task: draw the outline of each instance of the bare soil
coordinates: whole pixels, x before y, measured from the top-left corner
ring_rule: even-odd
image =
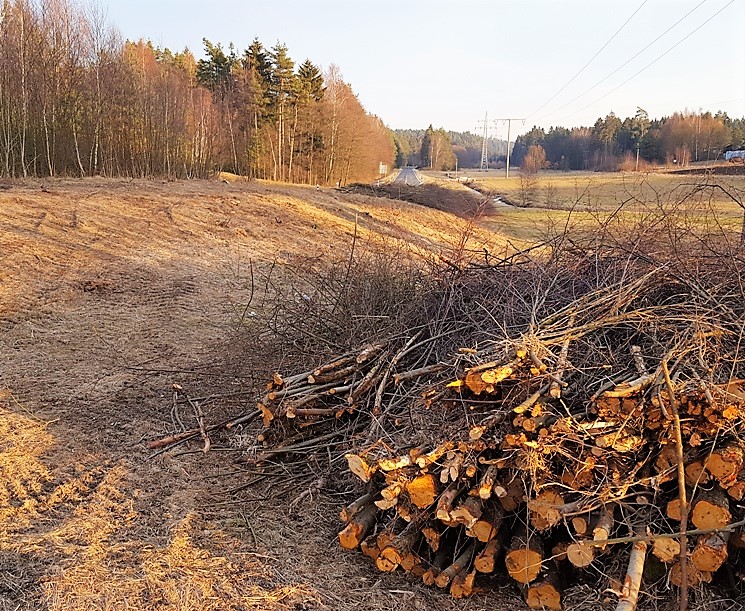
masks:
[[[172,384],[179,384],[192,396],[212,396],[202,403],[208,425],[251,408],[266,372],[241,325],[260,276],[306,256],[331,257],[348,249],[353,234],[381,245],[402,243],[421,256],[456,249],[467,229],[475,248],[498,249],[501,238],[442,212],[402,202],[328,190],[238,182],[157,182],[87,179],[3,183],[0,193],[0,609],[195,609],[494,609],[523,607],[515,589],[501,585],[464,603],[398,576],[379,575],[357,554],[343,554],[336,544],[337,510],[351,492],[346,481],[331,481],[322,492],[293,502],[304,489],[287,490],[279,500],[262,488],[249,490],[241,503],[231,503],[225,492],[246,483],[248,475],[234,464],[247,440],[238,435],[216,439],[213,451],[202,455],[197,444],[153,457],[146,441],[174,432],[180,419],[188,429],[195,426],[195,414],[182,404],[174,414]]]

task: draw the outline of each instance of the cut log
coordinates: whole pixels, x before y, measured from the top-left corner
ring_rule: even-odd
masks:
[[[504,511],[501,506],[492,502],[485,504],[482,508],[481,516],[465,529],[468,536],[474,537],[480,541],[485,543],[493,539],[500,531],[504,517]]]
[[[453,579],[450,585],[450,593],[453,598],[458,599],[470,596],[475,592],[474,582],[475,582],[476,571],[467,572],[466,570],[461,570]]]
[[[423,469],[436,462],[449,451],[453,449],[454,445],[452,442],[446,442],[431,452],[419,456],[414,460],[419,468]]]
[[[489,465],[479,484],[478,493],[479,497],[484,500],[488,500],[491,496],[496,480],[497,475],[499,468],[497,465]]]
[[[435,501],[438,493],[437,484],[435,478],[432,474],[426,474],[416,477],[406,484],[406,489],[409,497],[414,505],[421,509],[431,506]]]
[[[452,564],[440,572],[435,581],[435,585],[441,588],[447,587],[455,576],[460,572],[468,568],[471,563],[476,544],[472,542],[465,546],[459,555],[455,559]]]
[[[363,540],[360,545],[360,549],[364,555],[372,559],[372,560],[376,560],[380,553],[380,549],[377,545],[377,537],[374,535],[370,535]]]
[[[365,459],[358,455],[349,453],[345,455],[350,471],[362,481],[366,483],[369,482],[374,470],[367,462]]]
[[[531,609],[536,609],[556,611],[561,611],[561,591],[558,576],[555,572],[549,572],[546,576],[539,579],[526,586],[524,593],[526,604]]]
[[[588,534],[589,526],[589,515],[582,516],[577,516],[572,518],[571,521],[572,527],[575,534],[581,537]]]
[[[454,504],[461,491],[460,487],[452,486],[442,493],[438,502],[435,515],[442,523],[448,526],[456,526],[459,524],[451,517],[451,513]]]
[[[729,510],[729,501],[727,496],[719,489],[715,489],[702,492],[698,499],[694,502],[691,514],[691,522],[699,529],[719,529],[728,525],[731,520],[731,514]]]
[[[691,554],[691,561],[699,570],[712,573],[718,570],[724,563],[727,559],[728,555],[727,544],[730,532],[721,532],[700,536],[694,549]]]
[[[565,504],[563,497],[556,491],[549,488],[541,491],[532,499],[528,501],[528,506],[530,513],[530,519],[531,523],[537,530],[542,531],[548,530],[562,521],[562,517],[561,509]]]
[[[501,538],[494,538],[478,553],[474,561],[474,567],[478,572],[490,574],[495,570],[497,557],[503,546]]]
[[[666,505],[666,515],[671,519],[680,522],[682,518],[681,502],[680,498],[676,498],[669,501]]]
[[[581,568],[586,568],[594,561],[595,555],[595,547],[590,545],[585,541],[577,541],[570,544],[566,549],[567,558],[574,567]]]
[[[398,457],[382,459],[378,461],[377,465],[379,469],[385,472],[395,471],[415,464],[410,454],[408,453]]]
[[[704,583],[710,583],[712,579],[712,574],[706,571],[702,571],[690,562],[690,557],[686,568],[688,587],[697,587]],[[670,582],[674,585],[680,588],[682,585],[681,566],[679,561],[672,565],[669,574]]]
[[[657,473],[662,473],[674,468],[677,464],[677,450],[675,444],[670,443],[663,445],[655,461],[655,468]]]
[[[359,512],[352,519],[347,525],[339,534],[340,545],[346,549],[356,549],[367,535],[375,524],[377,508],[371,504],[366,506]]]
[[[450,512],[450,518],[456,522],[463,525],[468,529],[480,518],[483,512],[482,509],[482,501],[479,497],[469,496],[457,506],[457,507]]]
[[[601,542],[610,538],[614,525],[613,506],[606,505],[602,509],[594,526],[592,532],[594,542]],[[603,550],[607,547],[603,545],[599,549]]]
[[[440,481],[442,484],[446,484],[450,481],[454,482],[458,479],[462,465],[463,465],[465,458],[464,454],[458,450],[450,450],[446,455],[440,474]]]
[[[399,563],[393,560],[390,552],[387,556],[385,553],[393,548],[386,548],[382,550],[375,560],[376,568],[382,572],[394,572],[399,565]]]
[[[517,509],[524,501],[525,491],[523,482],[517,476],[510,480],[499,484],[494,485],[493,494],[497,497],[505,512],[510,513]]]
[[[360,497],[340,511],[340,518],[342,522],[347,523],[351,521],[365,506],[370,505],[373,501],[374,496],[372,493],[368,493]]]
[[[659,538],[654,540],[652,548],[652,554],[665,564],[673,563],[678,560],[680,556],[680,544],[678,540],[671,538]]]
[[[707,458],[704,463],[707,470],[718,481],[722,487],[727,488],[736,482],[738,473],[742,470],[745,463],[745,452],[742,447],[735,445],[731,445],[714,451]]]
[[[528,532],[526,528],[522,527],[514,534],[505,558],[505,562],[509,575],[518,582],[524,584],[529,584],[537,578],[541,571],[544,552],[543,544],[538,534]]]
[[[493,394],[496,390],[496,385],[508,378],[514,373],[516,364],[513,363],[499,367],[482,371],[472,371],[467,372],[464,382],[467,388],[476,395],[483,393]]]
[[[703,461],[697,460],[688,463],[685,467],[685,474],[686,484],[691,487],[695,487],[702,484],[705,484],[709,481],[710,477],[709,473],[705,469]]]
[[[745,471],[741,471],[737,477],[737,481],[735,482],[727,488],[727,494],[732,498],[740,502],[745,496]]]
[[[380,490],[381,499],[373,501],[374,503],[379,509],[384,510],[394,507],[398,504],[399,497],[405,486],[405,482],[394,481],[394,482],[385,487]]]
[[[629,563],[621,590],[619,602],[615,611],[635,611],[642,579],[647,548],[647,543],[644,541],[638,541],[633,544],[629,559]]]
[[[413,551],[410,551],[404,555],[400,561],[400,565],[403,570],[407,572],[416,574],[416,567],[423,567],[423,561],[421,557]],[[419,575],[414,575],[421,577],[421,572]]]
[[[428,545],[433,552],[437,552],[439,549],[442,535],[440,531],[435,528],[431,526],[426,526],[422,528],[422,533]]]
[[[440,550],[433,559],[429,567],[422,573],[422,580],[425,585],[429,586],[433,586],[437,577],[445,567],[448,560],[448,555],[444,550]]]

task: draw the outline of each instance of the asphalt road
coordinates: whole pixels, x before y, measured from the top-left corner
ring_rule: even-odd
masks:
[[[410,186],[417,186],[421,185],[423,181],[420,175],[415,168],[409,167],[403,167],[394,180],[394,184],[404,184]]]

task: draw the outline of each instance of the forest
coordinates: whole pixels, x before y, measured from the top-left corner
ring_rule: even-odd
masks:
[[[126,42],[95,5],[79,5],[70,0],[5,0],[0,11],[0,177],[50,176],[207,177],[223,171],[248,177],[309,184],[335,185],[376,180],[394,166],[412,165],[444,171],[481,166],[482,136],[436,128],[390,130],[379,117],[368,114],[336,65],[323,69],[308,59],[296,64],[284,43],[267,48],[256,38],[243,50],[204,39],[203,57],[199,60],[188,48],[177,53],[142,40]],[[563,170],[628,170],[645,168],[648,164],[685,165],[695,161],[720,159],[726,150],[745,147],[745,119],[730,118],[726,113],[681,112],[654,120],[640,107],[634,116],[622,120],[612,112],[589,127],[534,127],[514,141],[512,164],[521,165],[531,145],[544,149],[547,167]],[[501,168],[508,148],[505,140],[487,139],[488,166]]]
[[[0,177],[48,176],[203,177],[222,171],[258,178],[313,184],[337,184],[378,178],[382,164],[392,167],[394,150],[391,135],[380,119],[368,114],[336,65],[323,71],[308,59],[297,66],[282,43],[267,49],[256,39],[243,51],[204,39],[205,58],[197,60],[191,51],[173,52],[146,41],[123,41],[119,33],[93,5],[84,9],[69,0],[5,0],[0,12]]]
[[[605,118],[599,118],[592,127],[551,127],[548,131],[536,126],[516,139],[512,153],[514,165],[521,165],[531,146],[540,146],[545,152],[546,166],[562,170],[637,170],[637,150],[641,169],[650,163],[684,167],[693,162],[723,159],[724,151],[745,148],[745,118],[732,119],[725,112],[709,113],[683,111],[658,119],[651,119],[643,108],[638,108],[634,116],[622,120],[611,111]]]

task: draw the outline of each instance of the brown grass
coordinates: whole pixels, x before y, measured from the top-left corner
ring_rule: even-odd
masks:
[[[449,213],[400,201],[332,190],[239,182],[149,182],[93,179],[14,183],[0,197],[0,609],[321,609],[456,609],[464,605],[397,575],[376,575],[362,558],[340,553],[335,544],[337,507],[350,491],[346,481],[331,482],[323,494],[289,507],[302,490],[290,481],[277,498],[267,499],[262,489],[247,489],[240,504],[226,504],[223,492],[247,481],[232,465],[239,439],[214,439],[215,451],[201,457],[197,444],[183,449],[194,454],[167,453],[149,461],[144,441],[177,431],[170,387],[179,382],[190,395],[211,395],[201,404],[209,424],[251,406],[266,366],[248,334],[235,335],[236,328],[261,302],[265,278],[288,279],[309,260],[320,266],[345,259],[356,231],[358,243],[394,256],[409,257],[419,266],[432,256],[457,257],[458,253],[502,252],[508,238],[519,246],[546,232],[547,211],[500,209],[495,216],[472,224]],[[516,592],[496,589],[465,604],[469,609],[517,608]],[[187,427],[194,426],[194,414],[181,405],[179,417]],[[570,213],[554,212],[558,224]]]
[[[144,442],[179,429],[172,415],[171,384],[179,383],[192,395],[217,395],[201,403],[209,424],[241,411],[252,402],[262,370],[261,355],[232,344],[242,315],[255,306],[263,276],[278,278],[309,257],[319,262],[344,259],[356,229],[358,240],[419,260],[463,248],[462,235],[468,224],[446,213],[405,203],[333,191],[252,183],[192,182],[169,183],[94,179],[15,183],[0,193],[0,565],[0,610],[11,609],[330,609],[452,608],[449,600],[394,576],[379,582],[363,561],[339,555],[334,544],[338,496],[309,499],[290,512],[287,503],[301,491],[289,489],[285,500],[261,500],[261,491],[248,491],[245,503],[224,506],[222,491],[244,483],[246,476],[234,473],[235,441],[214,437],[215,451],[205,456],[166,454],[150,460]],[[474,226],[469,233],[468,249],[500,249],[501,236]],[[194,414],[181,405],[178,419],[194,427]],[[340,481],[323,495],[345,491]]]

